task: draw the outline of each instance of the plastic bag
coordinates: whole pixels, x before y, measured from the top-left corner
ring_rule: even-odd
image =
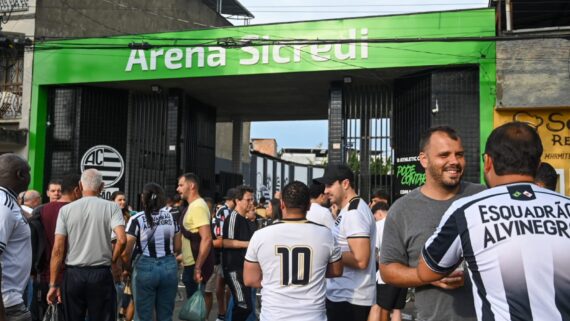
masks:
[[[186,301],[180,311],[178,316],[180,320],[193,321],[203,321],[206,317],[206,309],[204,297],[201,290],[201,284],[200,284],[197,291]]]
[[[46,312],[42,320],[45,321],[63,321],[63,314],[61,310],[60,309],[60,305],[54,304],[50,304],[48,307]]]

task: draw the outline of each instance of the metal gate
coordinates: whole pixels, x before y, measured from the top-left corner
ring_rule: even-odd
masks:
[[[356,173],[359,195],[365,199],[369,200],[371,194],[380,189],[390,193],[392,189],[392,182],[391,178],[393,165],[393,151],[390,143],[391,137],[391,117],[393,105],[392,87],[380,85],[344,85],[343,90],[342,116],[343,122],[343,133],[342,137],[344,148],[342,155],[342,162],[347,164]]]
[[[113,148],[121,156],[125,154],[126,143],[124,138],[127,132],[127,110],[128,92],[121,90],[91,87],[54,87],[49,89],[48,118],[47,124],[46,147],[45,176],[44,182],[45,188],[51,179],[60,179],[69,172],[79,173],[82,161],[92,148],[102,145]],[[108,188],[123,189],[124,178],[121,167],[110,169],[106,168],[105,161],[98,169],[113,174],[113,179],[103,175],[106,184],[114,179],[114,184],[109,183]]]
[[[178,172],[177,168],[178,150],[177,142],[178,122],[178,96],[170,96],[163,94],[132,93],[129,100],[127,148],[127,168],[126,191],[129,201],[139,209],[140,201],[139,194],[146,183],[155,182],[163,187],[167,195],[173,195],[176,189]]]
[[[425,183],[425,173],[418,160],[420,135],[433,125],[452,125],[461,137],[467,161],[463,178],[467,181],[479,182],[480,172],[479,154],[480,150],[479,108],[479,83],[477,67],[466,66],[459,68],[436,69],[395,79],[389,85],[379,84],[349,84],[333,83],[331,87],[329,111],[329,163],[346,163],[356,173],[358,193],[367,200],[375,190],[382,189],[391,194],[394,199]]]
[[[181,152],[180,160],[181,172],[193,172],[201,179],[200,194],[204,196],[215,198],[216,191],[215,168],[216,117],[216,110],[213,108],[191,98],[186,95],[181,116],[182,121],[180,125]]]

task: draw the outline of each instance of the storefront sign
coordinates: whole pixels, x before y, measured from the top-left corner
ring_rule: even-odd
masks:
[[[495,13],[492,8],[457,12],[431,13],[276,24],[221,28],[126,36],[47,41],[35,44],[34,68],[42,71],[33,79],[36,85],[136,80],[148,80],[220,76],[264,74],[373,68],[386,68],[445,65],[468,63],[473,64],[488,63],[494,67],[494,42],[450,42],[374,43],[369,40],[394,38],[401,39],[494,36]]]
[[[339,61],[361,59],[368,59],[368,43],[360,43],[357,49],[356,42],[345,44],[303,44],[298,41],[290,41],[290,45],[282,41],[285,44],[277,45],[245,46],[240,48],[240,58],[238,62],[242,66],[274,63],[279,64],[300,63],[304,54],[310,54],[310,60],[317,62],[325,62],[331,60]],[[139,49],[131,50],[126,66],[125,71],[129,72],[136,68],[142,71],[152,71],[157,70],[157,61],[161,61],[160,65],[169,70],[211,67],[218,67],[227,65],[227,52],[224,47],[214,46],[200,46],[196,47],[145,50]],[[347,39],[359,41],[368,39],[368,28],[361,28],[358,33],[356,29],[349,29]],[[260,41],[269,40],[271,36],[247,35],[236,40],[240,44],[246,44],[253,41]]]
[[[559,175],[557,190],[566,195],[570,195],[570,109],[536,109],[532,110],[519,110],[495,111],[495,127],[511,121],[518,121],[525,122],[537,129],[542,141],[544,150],[542,157],[542,161],[547,162],[554,167]]]

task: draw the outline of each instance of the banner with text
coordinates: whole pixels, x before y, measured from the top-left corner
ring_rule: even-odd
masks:
[[[544,150],[542,157],[542,161],[546,162],[553,166],[557,172],[559,176],[557,191],[567,196],[570,195],[570,108],[562,108],[558,109],[551,109],[515,110],[495,111],[494,123],[495,127],[511,121],[520,121],[525,122],[537,129],[542,141]]]

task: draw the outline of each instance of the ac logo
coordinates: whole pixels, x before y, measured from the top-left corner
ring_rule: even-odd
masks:
[[[104,150],[103,148],[100,148],[93,150],[90,152],[86,153],[85,161],[81,163],[87,166],[102,166],[104,161]]]
[[[81,172],[93,168],[98,170],[102,174],[104,183],[106,188],[110,187],[120,181],[124,173],[124,161],[120,153],[112,147],[105,145],[97,145],[86,151],[81,160]]]

